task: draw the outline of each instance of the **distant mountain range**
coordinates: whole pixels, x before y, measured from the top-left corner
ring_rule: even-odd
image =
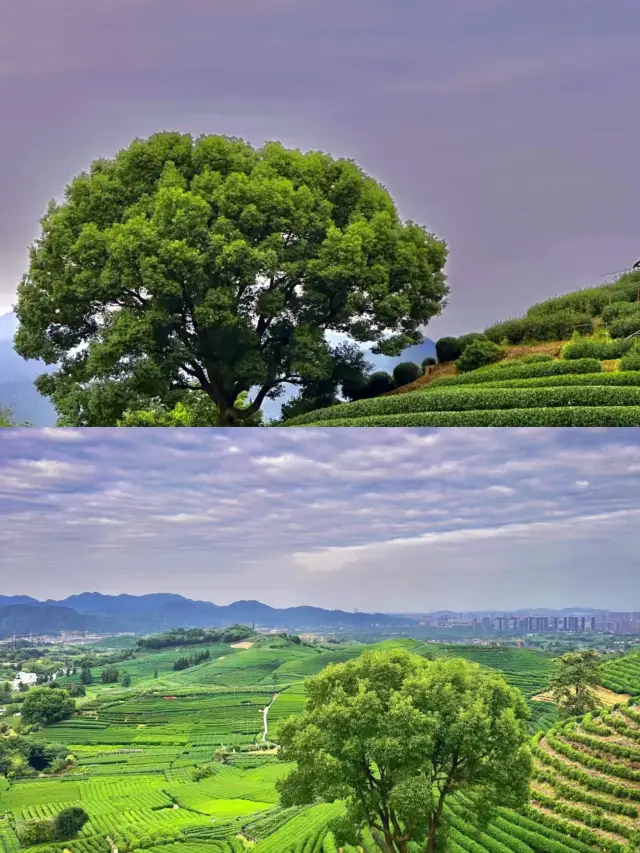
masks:
[[[138,633],[147,633],[181,627],[224,627],[235,623],[250,624],[255,623],[257,627],[295,630],[314,629],[318,630],[363,629],[373,626],[398,627],[415,624],[415,620],[406,617],[383,614],[352,613],[307,606],[277,609],[256,601],[238,601],[222,607],[211,602],[194,600],[176,594],[161,593],[138,596],[128,595],[111,596],[95,592],[88,592],[70,596],[65,599],[40,601],[28,596],[0,596],[0,636],[35,633],[40,634],[74,631],[107,632],[130,631]]]
[[[30,423],[35,426],[54,426],[57,419],[57,412],[48,398],[40,395],[33,384],[35,379],[44,372],[50,372],[56,368],[35,360],[24,360],[13,350],[13,340],[18,324],[14,313],[0,314],[0,408],[11,408],[16,421]],[[392,358],[387,356],[366,354],[375,370],[393,371],[393,367],[400,362],[413,361],[420,364],[426,356],[435,356],[435,344],[431,339],[425,339],[423,343],[409,348],[403,352],[401,356]],[[295,387],[286,385],[284,395],[275,401],[267,400],[262,407],[266,418],[275,418],[279,416],[282,403],[296,395],[297,391]]]

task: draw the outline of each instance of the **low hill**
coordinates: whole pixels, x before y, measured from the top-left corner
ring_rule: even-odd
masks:
[[[411,385],[386,395],[318,410],[288,420],[284,426],[479,426],[640,426],[640,333],[640,287],[640,271],[626,274],[613,284],[582,290],[532,306],[524,317],[498,323],[480,332],[447,341],[440,349],[441,363]]]

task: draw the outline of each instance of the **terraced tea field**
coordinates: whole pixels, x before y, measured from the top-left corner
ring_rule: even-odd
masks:
[[[602,685],[616,693],[628,694],[634,696],[640,695],[640,654],[636,653],[608,661],[601,665]]]
[[[144,850],[161,853],[335,853],[338,849],[328,824],[343,809],[340,803],[281,809],[274,785],[291,768],[270,751],[259,751],[263,735],[263,711],[268,705],[267,738],[276,742],[281,721],[303,709],[305,676],[361,653],[361,644],[331,650],[265,642],[262,647],[242,649],[180,673],[168,672],[172,690],[105,692],[84,706],[81,715],[47,728],[35,736],[44,740],[62,742],[78,763],[62,776],[8,781],[0,776],[0,853],[20,853],[19,835],[27,821],[49,818],[69,805],[81,805],[91,817],[75,840],[27,847],[35,853],[132,853]],[[482,833],[473,828],[467,799],[461,796],[447,807],[451,831],[447,853],[630,853],[640,806],[640,709],[624,706],[585,720],[580,724],[556,725],[555,710],[549,703],[532,701],[530,697],[546,687],[554,665],[548,656],[525,649],[429,644],[410,639],[385,641],[376,645],[384,650],[396,646],[431,657],[461,656],[499,671],[528,697],[534,722],[547,731],[535,737],[536,768],[531,805],[521,814],[501,809]],[[637,658],[630,656],[605,663],[602,670],[613,678],[613,670],[640,694],[640,679],[634,676]],[[345,846],[343,853],[381,853],[369,835],[362,850]],[[223,744],[227,749],[224,763],[213,758]],[[208,769],[202,779],[194,774],[197,767]]]

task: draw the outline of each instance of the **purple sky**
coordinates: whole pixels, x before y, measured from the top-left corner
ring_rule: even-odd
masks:
[[[390,189],[403,216],[427,225],[450,242],[450,306],[428,329],[429,337],[466,332],[522,311],[535,300],[598,281],[601,275],[627,267],[640,257],[638,218],[640,113],[636,107],[640,69],[640,3],[636,0],[321,0],[107,0],[0,0],[0,106],[3,118],[0,145],[0,313],[10,308],[26,259],[26,247],[38,232],[38,220],[50,198],[59,196],[66,183],[97,156],[111,156],[133,138],[164,129],[239,135],[258,145],[267,139],[353,158]]]

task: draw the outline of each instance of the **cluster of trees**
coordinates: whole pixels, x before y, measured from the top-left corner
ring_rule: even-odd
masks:
[[[314,151],[303,153],[272,142],[257,150],[240,139],[161,132],[145,140],[136,140],[112,159],[97,160],[65,189],[64,202],[51,202],[42,222],[42,233],[30,251],[30,265],[18,288],[16,351],[25,358],[40,358],[58,369],[37,379],[37,388],[54,402],[63,425],[114,426],[160,408],[166,415],[198,393],[213,411],[211,419],[223,426],[234,426],[254,418],[265,399],[278,397],[287,382],[308,396],[347,379],[363,367],[361,344],[373,344],[374,351],[393,357],[422,340],[421,328],[443,308],[448,291],[443,271],[448,253],[446,243],[413,221],[402,222],[387,190],[350,161]],[[355,344],[332,346],[326,333],[346,334]]]
[[[438,340],[435,345],[438,364],[455,362],[457,369],[461,372],[466,372],[495,362],[504,356],[505,349],[481,333],[472,333],[457,337],[444,337]]]
[[[5,725],[0,727],[0,774],[10,779],[32,776],[42,773],[57,773],[74,761],[73,756],[67,756],[67,751],[64,745],[32,740],[22,735],[16,734]]]
[[[42,686],[38,686],[30,689],[26,695],[21,710],[21,719],[25,725],[46,726],[72,716],[75,709],[75,703],[66,690]]]
[[[156,634],[137,640],[138,649],[156,649],[203,644],[228,643],[239,642],[246,639],[255,633],[254,629],[237,624],[225,628],[215,629],[189,628],[179,628]]]
[[[51,841],[62,841],[74,838],[89,819],[89,815],[80,807],[74,806],[62,810],[49,820],[28,821],[23,826],[20,833],[20,841],[25,845],[41,844]]]
[[[173,671],[181,671],[193,666],[197,665],[211,658],[210,651],[207,650],[188,657],[184,656],[176,659],[173,665]]]

